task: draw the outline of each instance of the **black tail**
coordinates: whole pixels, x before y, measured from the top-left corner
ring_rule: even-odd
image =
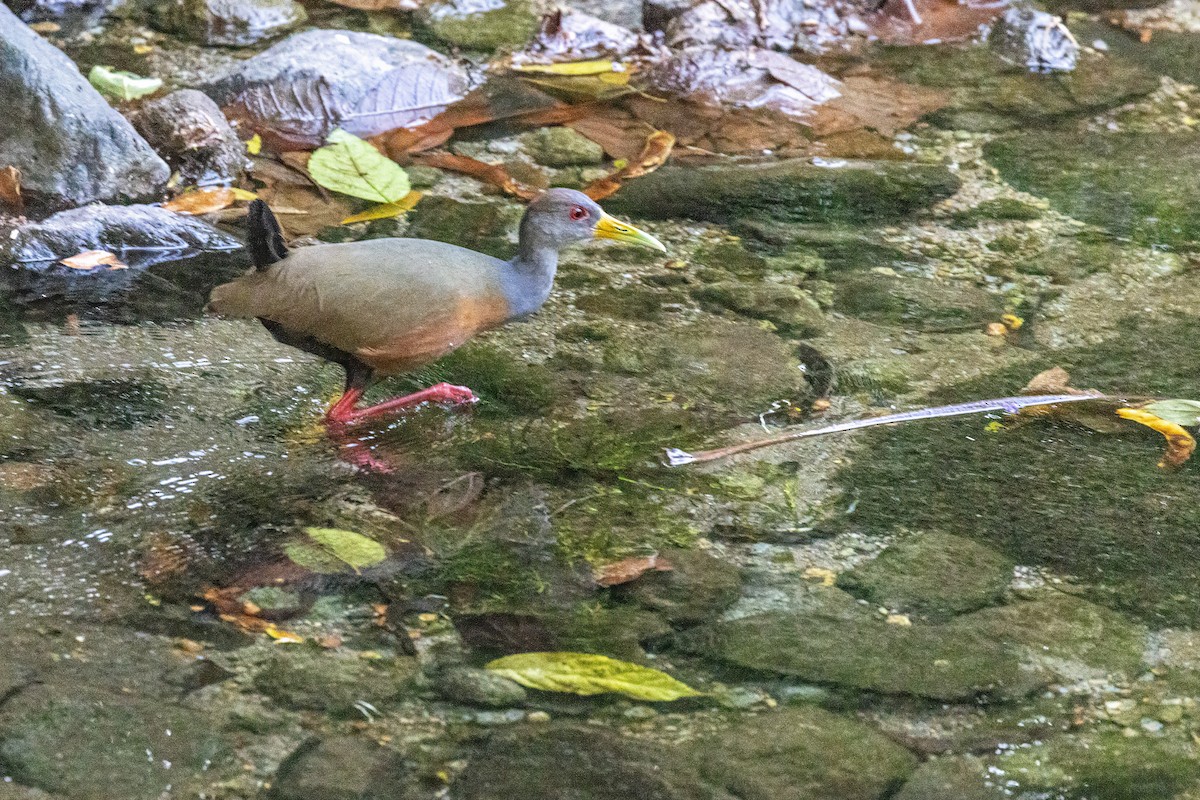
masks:
[[[286,257],[288,252],[277,220],[265,202],[255,199],[250,205],[248,211],[248,247],[252,261],[257,270],[261,271]]]

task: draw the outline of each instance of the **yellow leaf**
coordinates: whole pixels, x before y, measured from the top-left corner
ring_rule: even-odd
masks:
[[[660,671],[600,655],[568,652],[536,652],[517,654],[494,660],[486,665],[486,669],[508,678],[524,686],[545,691],[566,692],[586,696],[604,693],[617,693],[638,700],[664,702],[704,694]]]
[[[385,203],[376,205],[361,212],[343,219],[341,224],[345,225],[368,221],[393,218],[412,209],[423,196],[421,192],[412,191],[395,203]]]
[[[162,208],[181,214],[194,215],[201,215],[215,212],[223,209],[235,203],[236,195],[232,189],[222,187],[211,189],[199,189],[185,192],[170,201],[162,204]]]
[[[303,643],[304,638],[292,632],[277,628],[272,625],[264,628],[264,632],[270,637],[280,644],[299,643]]]
[[[128,267],[112,253],[102,250],[88,250],[67,258],[61,259],[60,263],[72,269],[83,270],[88,270],[107,265],[110,269],[124,269]]]
[[[255,133],[246,143],[247,152],[251,155],[259,155],[261,152],[263,143],[261,135]]]
[[[1190,459],[1196,448],[1196,440],[1180,425],[1162,419],[1143,409],[1121,408],[1116,411],[1117,415],[1123,418],[1146,426],[1163,435],[1167,442],[1166,452],[1158,464],[1159,468],[1177,468]]]
[[[251,201],[258,198],[257,193],[235,187],[230,189],[235,199],[243,201]]]
[[[585,76],[626,71],[625,65],[609,60],[590,60],[586,61],[572,62],[544,65],[538,65],[532,64],[512,67],[515,71],[538,74],[545,74],[571,76]]]

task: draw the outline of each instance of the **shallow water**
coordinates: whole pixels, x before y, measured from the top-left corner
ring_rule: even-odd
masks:
[[[669,246],[671,260],[599,245],[566,253],[554,297],[534,319],[482,337],[441,363],[378,388],[379,397],[441,379],[471,385],[483,401],[471,409],[430,408],[353,433],[328,433],[318,421],[342,380],[336,369],[277,343],[255,323],[201,316],[208,289],[246,267],[241,252],[166,262],[105,276],[7,273],[0,298],[0,798],[261,797],[562,797],[747,798],[1186,798],[1200,795],[1200,549],[1196,466],[1161,469],[1162,437],[1106,415],[1102,428],[1039,419],[1002,428],[999,417],[940,420],[790,443],[700,467],[664,468],[664,447],[697,449],[869,414],[1012,395],[1041,370],[1061,364],[1077,386],[1124,396],[1200,398],[1196,264],[1200,181],[1177,165],[1200,146],[1190,114],[1200,99],[1158,38],[1138,50],[1108,28],[1115,74],[1139,77],[1101,91],[1085,78],[970,72],[958,50],[868,54],[866,63],[956,93],[956,101],[894,144],[915,162],[948,165],[962,186],[948,198],[877,221],[810,221],[800,212],[720,223],[634,219]],[[598,653],[657,667],[709,694],[668,704],[496,688],[472,672],[451,681],[453,669],[532,649]],[[384,544],[388,558],[365,569],[314,574],[287,557],[307,526],[353,530]],[[656,553],[676,566],[609,590],[595,585],[593,567]],[[505,220],[518,207],[451,177],[430,193],[485,203],[485,213]],[[781,287],[796,287],[820,303],[802,313],[779,301]],[[1025,322],[1004,336],[983,332],[1007,311]],[[814,416],[811,401],[828,393],[831,408]],[[1072,98],[1047,112],[1046,96]]]

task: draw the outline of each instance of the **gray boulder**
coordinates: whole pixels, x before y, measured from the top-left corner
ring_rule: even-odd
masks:
[[[247,162],[246,149],[216,104],[203,93],[192,89],[184,89],[145,103],[131,120],[138,130],[168,161],[172,168],[178,170],[185,182],[202,184],[236,177],[245,169]]]
[[[0,5],[0,106],[6,110],[0,121],[0,166],[14,165],[21,170],[23,187],[35,210],[81,205],[95,200],[147,197],[165,184],[170,170],[126,120],[104,100],[66,56],[20,21],[6,6]]]

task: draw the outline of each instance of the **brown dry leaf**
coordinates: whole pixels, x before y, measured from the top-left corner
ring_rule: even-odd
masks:
[[[948,92],[862,75],[851,75],[843,78],[839,87],[841,96],[828,101],[817,107],[813,113],[811,123],[813,135],[819,139],[863,129],[871,130],[889,139],[898,132],[907,128],[922,117],[946,105],[949,99]]]
[[[116,255],[110,252],[101,250],[89,250],[67,258],[61,259],[60,263],[72,269],[83,270],[91,270],[105,265],[111,270],[126,269],[127,265],[121,262]]]
[[[670,571],[674,568],[667,560],[656,555],[642,557],[633,557],[596,567],[593,574],[597,585],[607,587],[628,583],[638,578],[648,571]]]
[[[654,171],[668,159],[675,144],[675,136],[665,131],[655,131],[647,138],[639,156],[625,166],[609,175],[591,182],[582,191],[594,200],[601,200],[610,196],[619,190],[624,180],[640,177]]]
[[[502,165],[489,164],[472,158],[439,151],[420,155],[414,158],[415,163],[465,174],[496,187],[508,194],[527,201],[532,200],[540,194],[540,190],[522,183],[513,178]]]
[[[352,213],[352,199],[341,198],[330,193],[323,193],[316,188],[284,183],[278,183],[259,190],[259,197],[270,206],[277,217],[288,239],[304,236],[315,235],[326,228],[337,227]]]
[[[24,214],[24,201],[21,190],[21,171],[16,167],[11,165],[0,169],[0,204],[19,216]]]
[[[1051,394],[1084,394],[1089,392],[1083,390],[1079,390],[1069,386],[1070,376],[1066,370],[1059,366],[1055,366],[1035,375],[1020,392],[1024,394],[1032,395]]]
[[[1164,420],[1145,410],[1134,408],[1120,408],[1115,412],[1122,418],[1146,426],[1163,435],[1167,442],[1165,454],[1158,464],[1160,468],[1172,469],[1180,467],[1190,459],[1197,446],[1195,438],[1184,428],[1174,423]]]
[[[990,23],[1005,11],[1008,2],[960,2],[956,0],[913,0],[912,4],[921,22],[914,20],[904,0],[886,0],[880,11],[865,19],[870,35],[890,44],[917,44],[956,41],[978,37],[980,26]]]
[[[186,192],[163,204],[162,208],[178,213],[190,215],[201,215],[219,211],[231,205],[238,199],[234,190],[226,187],[221,188],[201,189]]]
[[[246,591],[240,587],[221,588],[210,586],[204,589],[201,595],[213,608],[221,620],[230,624],[247,633],[264,633],[281,643],[298,643],[304,641],[301,636],[276,627],[272,622],[257,615],[260,610],[254,604],[241,602],[238,598]]]

